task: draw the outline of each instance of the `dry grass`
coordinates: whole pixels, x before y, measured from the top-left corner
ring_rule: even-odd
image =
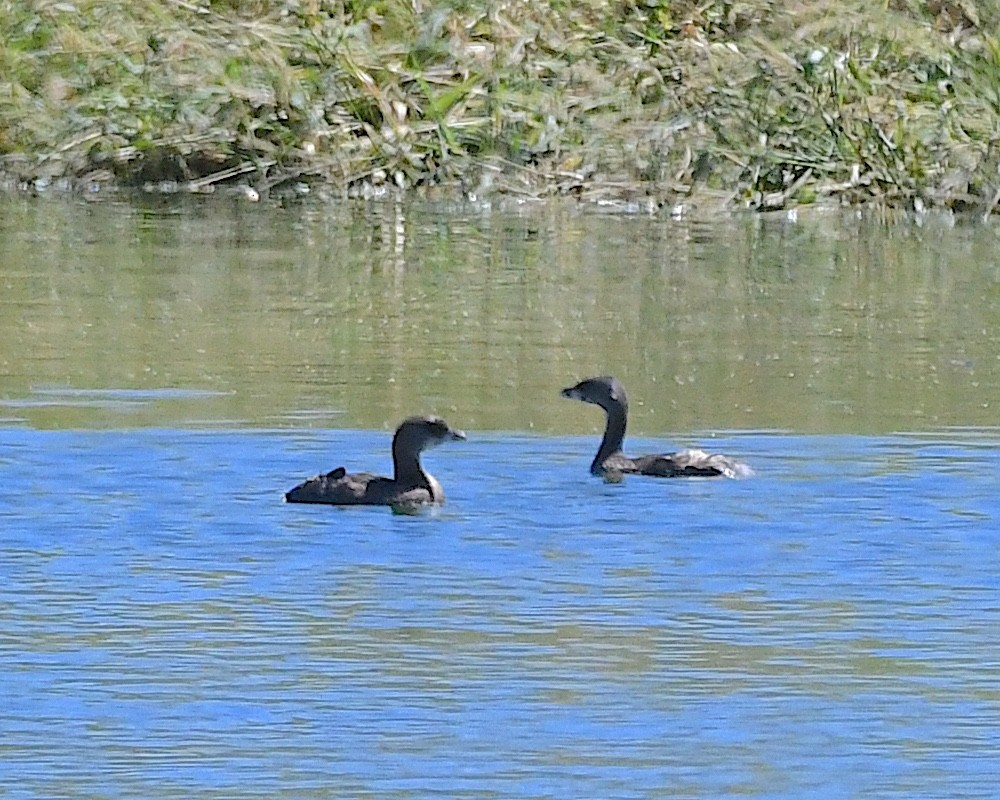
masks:
[[[267,190],[294,180],[324,184],[346,192],[400,191],[551,194],[660,203],[712,194],[733,204],[768,209],[830,197],[850,201],[992,209],[1000,189],[1000,42],[992,33],[1000,20],[997,3],[898,0],[880,5],[854,0],[801,3],[770,0],[679,2],[474,2],[274,0],[207,2],[190,0],[0,3],[0,168],[24,184],[52,180],[203,187],[239,180]]]

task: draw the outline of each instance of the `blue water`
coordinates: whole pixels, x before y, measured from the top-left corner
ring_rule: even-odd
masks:
[[[388,433],[371,431],[147,430],[46,432],[16,426],[0,429],[0,784],[3,797],[676,798],[768,797],[829,798],[995,797],[1000,747],[999,432],[979,429],[881,437],[736,433],[702,443],[747,458],[759,474],[746,482],[633,479],[611,486],[587,475],[594,438],[469,432],[469,441],[435,449],[425,461],[449,494],[444,509],[405,517],[380,508],[337,509],[283,504],[280,494],[306,476],[336,466],[388,470]],[[628,444],[636,452],[663,444],[635,437]]]

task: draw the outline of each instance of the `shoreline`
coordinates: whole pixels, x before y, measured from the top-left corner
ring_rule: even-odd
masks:
[[[1000,201],[1000,44],[984,9],[899,0],[879,9],[860,2],[700,4],[583,3],[466,3],[432,8],[389,0],[348,5],[293,0],[226,3],[80,1],[0,6],[0,68],[0,185],[26,190],[200,192],[234,186],[249,199],[302,188],[344,197],[411,196],[464,200],[565,198],[654,209],[687,205],[768,211],[823,204],[992,212]]]

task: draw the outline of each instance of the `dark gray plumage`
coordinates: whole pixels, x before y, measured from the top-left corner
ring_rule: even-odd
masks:
[[[600,406],[606,413],[606,426],[602,442],[590,468],[593,474],[614,480],[625,474],[639,474],[660,477],[745,477],[753,474],[746,464],[720,454],[709,454],[701,450],[688,449],[668,454],[645,455],[632,458],[625,455],[622,450],[627,424],[628,402],[624,387],[615,377],[603,376],[586,379],[573,386],[562,390],[561,396]]]
[[[365,472],[348,474],[344,467],[308,479],[284,494],[286,502],[343,505],[384,505],[404,507],[431,504],[442,504],[445,500],[444,492],[439,482],[421,467],[420,452],[445,442],[466,439],[464,432],[453,429],[438,416],[415,416],[407,419],[399,426],[393,438],[392,448],[394,474],[392,478]]]

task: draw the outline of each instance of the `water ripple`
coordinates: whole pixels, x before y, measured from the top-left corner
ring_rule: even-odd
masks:
[[[437,512],[402,518],[383,510],[285,506],[280,491],[336,453],[377,468],[384,459],[385,434],[348,431],[292,435],[262,431],[46,432],[0,429],[0,616],[0,703],[0,784],[13,797],[109,794],[170,798],[198,796],[475,797],[655,796],[990,797],[1000,719],[996,529],[999,509],[992,480],[1000,464],[995,431],[876,438],[737,433],[719,439],[718,447],[741,453],[759,470],[754,480],[673,482],[633,479],[611,486],[587,475],[591,439],[471,433],[467,445],[429,454],[428,464],[449,491],[449,505]]]

